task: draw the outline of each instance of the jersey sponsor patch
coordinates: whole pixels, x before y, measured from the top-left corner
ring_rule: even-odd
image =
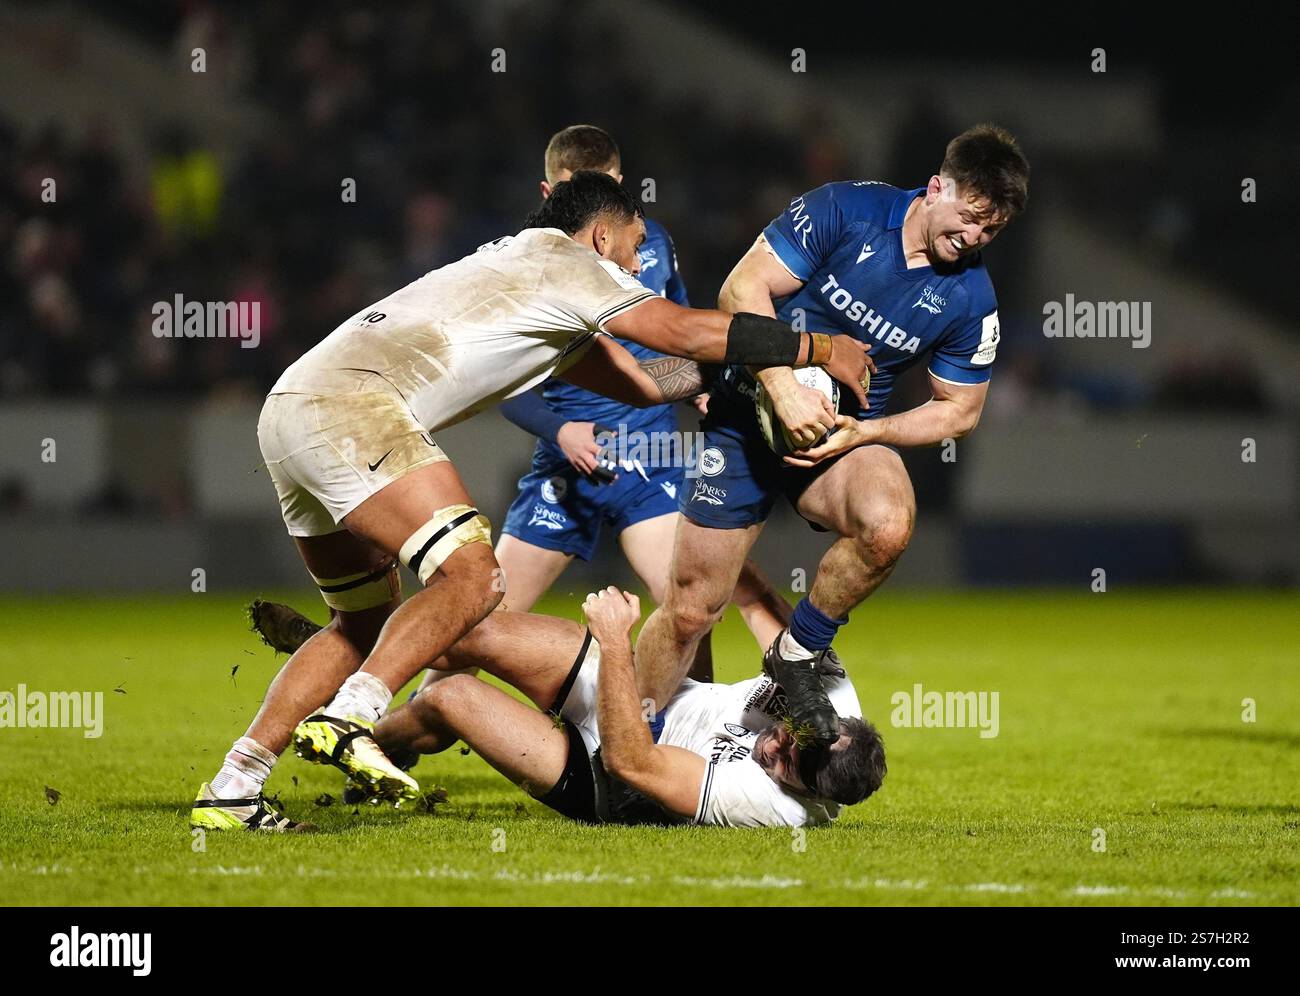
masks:
[[[699,460],[699,469],[702,474],[709,477],[716,476],[724,470],[726,465],[726,459],[721,449],[714,447],[708,447],[702,451]]]
[[[601,267],[623,288],[627,290],[641,290],[644,285],[634,276],[629,271],[610,260],[602,259],[598,260]]]
[[[555,476],[544,482],[541,489],[542,496],[546,502],[553,504],[563,501],[567,493],[568,483],[563,477]]]
[[[998,313],[994,311],[983,319],[979,347],[972,357],[971,362],[978,365],[988,365],[994,361],[998,344],[1000,340]]]

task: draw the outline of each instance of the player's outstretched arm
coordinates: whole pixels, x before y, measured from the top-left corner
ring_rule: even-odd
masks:
[[[799,332],[777,319],[758,314],[684,308],[662,298],[653,298],[609,320],[604,327],[613,334],[670,355],[711,363],[741,364],[758,367],[819,365],[852,391],[866,405],[862,383],[868,364],[866,345],[848,336]]]
[[[646,407],[693,397],[702,391],[703,377],[699,365],[693,360],[675,356],[668,356],[644,362],[639,361],[626,349],[610,336],[596,336],[593,344],[578,362],[561,374],[560,378],[583,388],[636,407]]]
[[[681,748],[653,743],[636,687],[630,632],[640,617],[639,599],[612,586],[588,596],[584,604],[588,627],[602,650],[597,693],[597,707],[602,759],[608,772],[679,816],[695,816],[707,763],[701,756]]]

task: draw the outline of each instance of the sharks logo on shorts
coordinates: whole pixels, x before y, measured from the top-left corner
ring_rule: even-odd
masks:
[[[724,489],[714,487],[701,480],[697,480],[695,490],[690,500],[703,502],[720,507],[724,503],[727,493]]]
[[[567,524],[567,519],[564,514],[539,503],[534,505],[533,512],[528,522],[528,526],[539,526],[553,530],[562,530]]]

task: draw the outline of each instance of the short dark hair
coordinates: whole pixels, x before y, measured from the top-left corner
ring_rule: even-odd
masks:
[[[563,170],[574,172],[585,170],[621,173],[621,157],[618,145],[608,132],[594,125],[579,124],[566,127],[552,136],[546,148],[544,165],[546,178],[551,181]]]
[[[947,147],[939,175],[949,178],[987,202],[993,215],[1006,223],[1025,210],[1028,199],[1029,164],[1014,137],[1006,130],[994,124],[979,124],[954,138]]]
[[[642,213],[637,201],[619,183],[606,173],[589,170],[575,172],[571,179],[555,184],[548,198],[524,220],[524,228],[557,228],[571,236],[603,215],[620,224],[627,224]]]
[[[887,772],[883,740],[874,726],[860,717],[840,717],[840,735],[850,737],[850,742],[844,747],[822,748],[816,767],[816,773],[808,787],[818,798],[829,799],[843,805],[853,805],[865,800],[879,788]]]

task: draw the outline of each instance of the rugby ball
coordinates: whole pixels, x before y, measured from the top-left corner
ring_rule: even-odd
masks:
[[[756,415],[761,434],[771,449],[779,456],[785,456],[798,450],[788,432],[774,411],[771,399],[759,381],[756,387],[755,401]],[[793,373],[796,380],[802,385],[819,391],[829,398],[833,409],[839,411],[840,385],[824,368],[817,366],[795,368]],[[820,445],[835,431],[832,427],[809,447]]]

